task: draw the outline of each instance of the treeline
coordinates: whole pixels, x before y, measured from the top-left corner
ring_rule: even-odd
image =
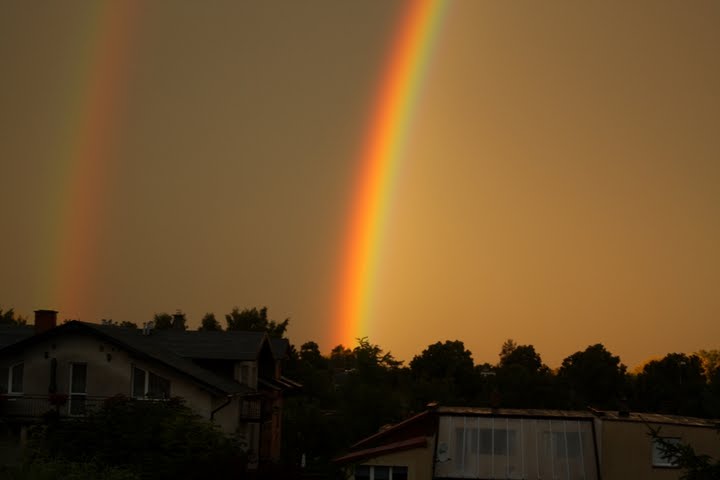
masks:
[[[601,344],[591,345],[568,356],[556,371],[545,365],[533,345],[519,345],[510,339],[501,346],[497,364],[475,364],[471,353],[460,340],[440,342],[430,345],[405,366],[379,346],[361,338],[355,348],[336,346],[329,355],[323,355],[315,342],[308,342],[293,351],[285,372],[304,385],[302,394],[288,398],[285,404],[284,445],[288,461],[296,461],[304,454],[307,462],[320,468],[341,451],[358,440],[377,431],[382,425],[394,423],[423,410],[430,401],[446,405],[504,408],[532,408],[576,410],[589,408],[651,412],[715,418],[720,416],[720,350],[702,351],[695,354],[670,353],[661,359],[648,362],[636,373],[629,373],[621,361]]]

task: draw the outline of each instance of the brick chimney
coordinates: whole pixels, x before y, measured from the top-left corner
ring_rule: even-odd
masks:
[[[57,311],[51,310],[35,310],[35,333],[40,334],[45,332],[51,329],[56,327],[57,323]]]

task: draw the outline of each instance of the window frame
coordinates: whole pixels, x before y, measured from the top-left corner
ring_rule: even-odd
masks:
[[[170,379],[158,374],[151,370],[142,368],[135,364],[131,364],[131,398],[141,400],[164,401],[170,400],[171,396],[172,383]],[[150,378],[151,375],[159,378],[167,382],[167,396],[161,397],[149,396]],[[143,372],[144,379],[143,380],[143,390],[142,395],[136,395],[135,388],[136,370]]]
[[[375,468],[387,468],[389,475],[386,480],[398,480],[399,477],[395,476],[401,472],[396,470],[404,469],[404,477],[405,479],[409,478],[409,467],[405,465],[373,465],[361,464],[354,467],[353,475],[355,478],[356,472],[357,467],[363,467],[368,469],[368,476],[362,478],[366,478],[369,480],[375,480]]]
[[[7,395],[13,396],[17,396],[24,395],[24,362],[18,362],[13,364],[8,367],[7,388]],[[22,372],[20,376],[20,391],[13,390],[13,384],[15,379],[14,370],[18,366],[22,367]]]
[[[680,467],[676,460],[671,458],[667,459],[662,455],[662,451],[660,447],[657,439],[653,438],[651,441],[651,464],[653,468],[662,468],[679,469]],[[679,437],[659,437],[660,439],[676,445],[681,443],[682,439]]]
[[[69,368],[68,397],[68,414],[71,416],[83,416],[86,414],[87,396],[88,364],[85,362],[70,362]],[[75,366],[83,366],[85,370],[84,392],[74,391],[73,389]],[[80,405],[81,411],[74,413],[73,400],[79,401],[78,405]]]

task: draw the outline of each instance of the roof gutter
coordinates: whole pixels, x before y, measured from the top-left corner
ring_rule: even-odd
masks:
[[[231,395],[227,395],[227,398],[225,402],[216,408],[211,411],[210,420],[214,420],[214,417],[217,412],[226,407],[230,404],[232,400],[236,395],[230,394]]]

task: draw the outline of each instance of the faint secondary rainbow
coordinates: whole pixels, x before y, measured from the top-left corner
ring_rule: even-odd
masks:
[[[58,147],[58,156],[52,176],[51,201],[43,262],[40,266],[40,281],[39,308],[58,308],[63,316],[76,318],[86,311],[91,292],[99,239],[102,228],[102,212],[112,166],[112,143],[120,114],[123,87],[127,70],[127,59],[134,16],[137,3],[133,0],[114,1],[104,0],[88,3],[81,40],[82,50],[77,52],[74,65],[69,68],[74,75],[65,89],[65,120]]]
[[[340,288],[334,322],[335,330],[332,341],[352,347],[356,338],[367,336],[370,332],[370,310],[372,305],[383,233],[389,212],[394,182],[403,157],[404,147],[419,94],[438,31],[447,7],[448,0],[407,0],[402,9],[396,32],[381,77],[361,155],[343,254]]]

